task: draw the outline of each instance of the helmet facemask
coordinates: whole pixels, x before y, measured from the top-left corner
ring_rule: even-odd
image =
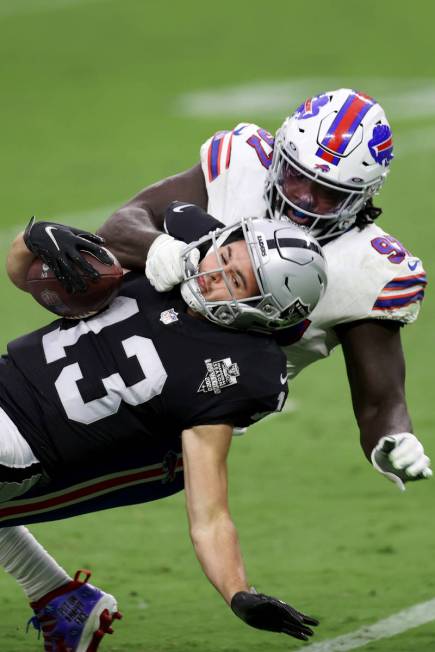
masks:
[[[273,158],[266,183],[265,196],[269,216],[278,219],[290,219],[309,232],[320,241],[325,241],[342,234],[354,225],[358,214],[381,187],[388,173],[388,163],[392,157],[391,132],[381,107],[373,100],[348,89],[343,89],[320,96],[318,105],[312,113],[303,112],[301,106],[295,114],[286,119],[276,136]],[[352,101],[366,104],[364,116],[349,137],[349,141],[341,155],[324,145],[332,138],[330,131],[343,106]],[[316,210],[316,202],[300,202],[292,189],[291,176],[302,178],[316,190],[318,194],[337,198],[336,202],[327,203],[323,210]],[[382,134],[390,134],[390,148],[383,155],[376,151],[376,143],[382,138]],[[307,100],[307,106],[315,106],[314,100]],[[341,134],[342,142],[345,142],[347,134]]]
[[[233,225],[212,232],[196,243],[191,244],[185,251],[183,257],[185,261],[185,281],[182,285],[182,296],[191,308],[221,326],[244,330],[248,327],[256,331],[255,325],[258,325],[258,330],[262,330],[261,325],[263,313],[270,318],[274,317],[279,318],[279,308],[272,296],[266,295],[261,289],[261,282],[251,248],[246,239],[246,226],[243,219],[242,227]],[[222,258],[221,247],[238,240],[246,242],[251,265],[257,284],[257,293],[249,297],[241,299],[235,296],[231,282],[225,269],[225,264]],[[194,247],[203,246],[209,240],[209,247],[206,255],[214,252],[218,265],[204,272],[193,266],[189,259],[189,253]],[[228,299],[217,301],[207,300],[203,293],[204,287],[207,283],[206,277],[212,277],[216,274],[220,275],[228,293]],[[240,237],[234,238],[236,231],[240,231]]]

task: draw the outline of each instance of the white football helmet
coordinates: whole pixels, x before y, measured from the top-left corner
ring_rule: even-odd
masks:
[[[184,299],[191,308],[213,322],[222,326],[243,330],[250,330],[270,333],[288,327],[305,319],[316,306],[323,294],[327,284],[326,263],[321,247],[313,237],[295,225],[265,218],[244,218],[235,224],[215,230],[187,247],[182,255],[184,266],[184,280],[181,286],[181,292]],[[235,297],[224,269],[224,263],[218,249],[232,242],[245,239],[249,256],[259,291],[257,295],[241,299]],[[203,294],[197,278],[217,273],[221,275],[231,298],[224,301],[208,301]],[[197,266],[192,264],[190,253],[195,248],[214,253],[219,265],[216,269],[200,272]]]
[[[355,222],[357,214],[372,196],[378,192],[384,182],[389,171],[389,164],[393,156],[393,149],[391,129],[381,106],[373,99],[362,93],[349,89],[338,89],[307,99],[283,124],[276,134],[273,158],[266,182],[265,196],[269,216],[273,218],[300,217],[308,223],[305,228],[321,241],[341,234]],[[308,179],[322,186],[321,191],[329,195],[330,206],[328,212],[319,213],[310,205],[310,201],[288,197],[283,190],[286,180],[291,183],[291,177]]]

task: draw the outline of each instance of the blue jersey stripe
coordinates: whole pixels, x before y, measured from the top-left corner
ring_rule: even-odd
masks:
[[[403,307],[411,303],[419,301],[423,299],[424,295],[424,291],[422,290],[415,293],[410,296],[403,297],[399,297],[387,299],[379,299],[374,303],[373,309],[386,308],[396,308]]]

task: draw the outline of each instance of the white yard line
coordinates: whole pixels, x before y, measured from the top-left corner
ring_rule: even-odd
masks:
[[[435,620],[435,599],[412,606],[376,623],[372,625],[363,627],[351,633],[332,639],[299,648],[311,652],[345,652],[363,647],[374,641],[392,637]]]
[[[294,104],[309,94],[325,88],[333,88],[338,85],[338,80],[321,78],[295,81],[285,81],[274,83],[246,84],[216,91],[207,91],[195,93],[188,93],[179,97],[175,104],[177,110],[189,115],[201,116],[216,115],[228,116],[244,112],[247,120],[254,111],[259,111],[265,115],[279,112],[283,116],[294,108]],[[435,115],[435,78],[400,81],[388,79],[365,79],[364,86],[376,97],[378,93],[389,114],[394,119],[417,119],[421,117]],[[396,157],[430,152],[435,149],[435,126],[422,126],[404,131],[396,143],[395,153]],[[55,221],[90,229],[98,227],[115,209],[112,205],[87,211],[81,211],[77,213],[46,217]],[[0,228],[0,251],[5,252],[15,234],[23,228],[24,223],[14,226]],[[37,6],[54,5],[60,2],[65,5],[79,3],[83,0],[40,0]],[[28,6],[30,11],[34,0],[21,0],[17,7]],[[4,11],[0,6],[0,17]],[[91,0],[96,3],[104,0]],[[10,4],[11,12],[15,5]]]
[[[395,152],[396,158],[401,158],[405,155],[416,155],[432,152],[435,148],[435,127],[417,127],[411,130],[400,133],[395,140],[396,145]],[[85,210],[74,213],[67,213],[63,214],[38,216],[39,219],[44,219],[56,221],[90,230],[95,229],[103,223],[107,217],[119,206],[107,206],[96,209]],[[21,224],[0,228],[0,252],[5,252],[15,235],[25,227],[25,219]]]
[[[284,80],[277,82],[262,82],[250,83],[218,89],[186,93],[179,97],[174,107],[176,112],[195,117],[222,116],[238,116],[245,120],[254,114],[285,116],[294,110],[298,102],[302,102],[305,97],[330,89],[341,87],[347,84],[351,87],[363,90],[381,101],[389,117],[393,120],[410,120],[420,117],[435,116],[435,78],[421,78],[402,80],[387,78],[345,78],[309,78],[297,80]]]

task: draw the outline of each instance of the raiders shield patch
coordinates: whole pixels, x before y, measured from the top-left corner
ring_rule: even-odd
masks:
[[[231,358],[227,358],[219,360],[213,361],[211,359],[207,359],[204,361],[208,372],[198,388],[198,393],[203,392],[214,392],[215,394],[219,394],[223,388],[236,384],[240,373],[237,363],[232,363]]]

